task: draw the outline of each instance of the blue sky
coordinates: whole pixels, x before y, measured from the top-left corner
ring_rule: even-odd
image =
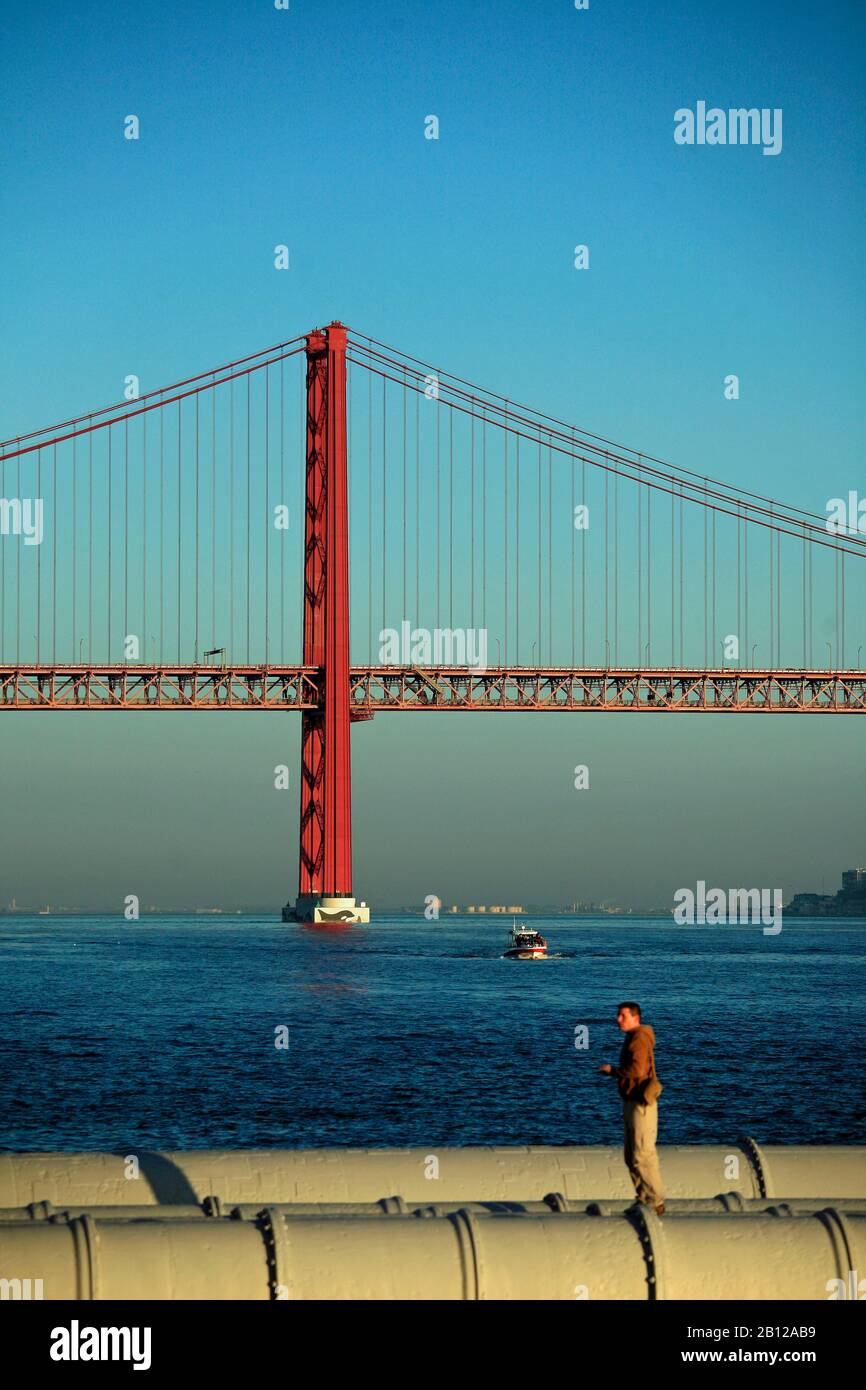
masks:
[[[821,513],[828,497],[866,486],[863,457],[863,9],[852,3],[642,3],[436,4],[193,4],[14,8],[4,10],[2,321],[7,350],[0,380],[0,432],[6,437],[118,398],[131,371],[147,390],[335,318],[617,440]],[[721,719],[622,721],[448,719],[432,730],[381,718],[355,732],[356,889],[369,899],[608,897],[656,903],[693,878],[805,888],[863,858],[863,736],[853,720],[725,721]],[[21,800],[3,809],[0,896],[111,903],[143,881],[142,898],[266,903],[287,896],[295,876],[295,796],[273,808],[273,762],[297,763],[298,729],[260,717],[224,724],[169,715],[145,721],[53,716],[48,728],[20,715],[4,734],[3,765]],[[783,109],[783,152],[768,158],[756,147],[680,147],[673,142],[674,110],[697,103]],[[598,793],[562,795],[572,764],[598,758]],[[679,816],[699,801],[702,823],[677,830]],[[573,269],[575,244],[590,246],[590,270]],[[740,375],[740,400],[724,400],[723,378]],[[274,271],[273,247],[290,247],[290,270]],[[122,138],[126,115],[140,117],[140,140]],[[439,117],[440,139],[424,140],[427,115]],[[799,817],[826,800],[826,815]]]

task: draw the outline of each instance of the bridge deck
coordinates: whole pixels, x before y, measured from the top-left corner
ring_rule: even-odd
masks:
[[[350,708],[354,720],[389,711],[535,711],[778,713],[866,713],[866,672],[851,670],[615,669],[505,668],[471,671],[463,667],[368,667],[350,668]],[[323,678],[319,668],[302,666],[110,665],[0,665],[0,709],[204,709],[313,710],[321,706]]]

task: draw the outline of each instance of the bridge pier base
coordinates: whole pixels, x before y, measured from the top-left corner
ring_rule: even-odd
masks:
[[[287,904],[282,913],[283,920],[306,925],[336,925],[367,924],[370,920],[370,907],[364,902],[358,904],[353,896],[332,896],[306,893],[299,894],[294,906]]]

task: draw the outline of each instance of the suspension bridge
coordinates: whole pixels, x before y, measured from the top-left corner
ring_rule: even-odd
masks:
[[[858,528],[703,476],[552,417],[336,323],[219,367],[0,444],[0,710],[296,710],[301,712],[300,872],[297,902],[283,914],[298,921],[366,921],[370,911],[352,893],[350,725],[385,711],[849,714],[866,712],[863,581],[866,537]]]

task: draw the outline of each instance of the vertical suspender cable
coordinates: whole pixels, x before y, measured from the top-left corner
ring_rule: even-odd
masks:
[[[572,429],[572,456],[570,460],[571,486],[570,526],[571,536],[571,581],[570,585],[571,599],[571,665],[573,670],[576,664],[576,635],[575,612],[576,607],[575,580],[575,549],[576,543],[575,484],[574,433]],[[539,485],[540,483],[541,439],[539,428]],[[540,574],[539,576],[539,608],[540,606]],[[539,629],[540,627],[540,611],[539,613]]]
[[[112,460],[112,429],[109,425],[108,432],[108,495],[107,542],[108,571],[107,580],[107,650],[106,659],[110,664],[112,656],[111,636],[112,600],[112,508],[113,495]]]
[[[439,377],[438,372],[436,376],[437,388],[435,397],[436,403],[435,430],[435,597],[436,628],[441,627],[440,601],[441,517],[441,403],[439,395]]]
[[[487,431],[486,408],[483,412],[482,435],[482,627],[486,628],[487,621],[486,606],[486,537],[487,531],[486,524],[487,518],[486,495],[487,467]]]
[[[165,500],[164,477],[164,431],[165,409],[162,405],[159,412],[160,438],[160,505],[159,509],[160,523],[159,606],[159,662],[163,664],[166,655],[164,641],[164,580],[165,568],[164,545],[164,504]]]
[[[387,399],[387,381],[383,375],[382,422],[382,513],[383,517],[382,548],[382,631],[386,628],[387,606],[386,586],[387,578],[387,438],[386,421]]]
[[[373,662],[373,643],[372,639],[373,617],[373,546],[372,542],[373,530],[373,468],[372,455],[373,415],[373,380],[372,371],[368,371],[368,532],[368,661]],[[372,341],[368,340],[369,347],[372,348]]]
[[[581,534],[581,666],[586,669],[586,579],[588,531],[587,526],[588,517],[586,499],[586,461],[584,457],[581,461],[582,520],[585,524]],[[539,644],[541,638],[539,633]]]
[[[742,518],[740,514],[740,502],[737,502],[737,654],[737,665],[742,667],[742,657],[740,653],[740,645],[742,641],[742,616],[740,591],[742,582],[741,548],[742,544]]]
[[[747,503],[744,521],[744,533],[743,537],[744,553],[744,630],[746,646],[746,664],[751,667],[751,649],[749,643],[749,563],[748,556],[749,526],[750,522]]]
[[[217,567],[216,542],[216,392],[214,379],[212,377],[211,402],[211,443],[212,447],[211,470],[211,627],[211,647],[216,649],[216,571]],[[284,362],[281,362],[281,450],[282,448],[282,379]],[[282,479],[281,480],[281,501],[283,496]],[[281,547],[281,561],[283,552]],[[281,594],[283,588],[281,583]]]
[[[74,662],[78,659],[78,646],[76,641],[77,631],[77,554],[78,550],[77,541],[77,439],[73,439],[72,499],[72,553],[71,558],[72,602],[72,628],[71,632],[72,650],[70,660]]]
[[[8,660],[6,614],[6,567],[7,555],[5,546],[0,546],[0,657],[4,662]],[[0,498],[6,498],[6,467],[4,459],[0,464]],[[20,607],[20,582],[15,588],[16,600],[16,607]],[[16,554],[20,554],[21,546],[19,538],[19,543],[16,547]],[[19,487],[17,494],[20,504],[21,492]],[[18,470],[20,473],[20,454],[18,460]]]
[[[142,640],[144,648],[143,654],[146,661],[148,654],[147,588],[147,550],[148,546],[147,523],[148,499],[147,476],[147,433],[148,417],[145,413],[142,418],[143,431],[142,438],[143,462],[142,497],[143,531],[142,554]]]
[[[684,506],[682,490],[682,484],[680,484],[679,509],[679,629],[680,665],[684,666],[684,565],[683,536],[684,524]]]
[[[21,608],[21,547],[16,547],[17,575],[16,589],[17,597],[16,622],[16,664],[20,664],[21,659],[20,648]],[[19,454],[17,461],[17,495],[21,497],[21,458]],[[89,551],[92,551],[92,533],[89,537]],[[91,457],[92,455],[92,432],[89,437],[90,441]]]
[[[835,651],[835,664],[831,661],[831,665],[834,664],[838,667],[839,663],[839,577],[839,552],[838,547],[834,547],[835,598],[834,625]]]
[[[707,506],[705,502],[703,509],[704,571],[704,669],[708,664],[707,654],[708,638],[708,561],[709,557],[708,546],[708,523]]]
[[[642,483],[639,481],[637,492],[637,529],[638,551],[637,560],[638,582],[638,644],[637,659],[638,669],[643,665],[643,643],[642,639],[643,629],[642,539],[643,526],[642,519]]]
[[[449,628],[453,629],[453,594],[454,590],[453,581],[453,543],[454,521],[454,484],[453,461],[453,441],[454,411],[453,406],[449,412]]]
[[[416,390],[416,623],[420,623],[421,619],[421,395]]]
[[[6,623],[5,619],[6,609],[6,548],[2,546],[2,555],[0,555],[0,659],[6,661]],[[5,459],[0,464],[0,497],[5,498]],[[20,490],[18,496],[20,500]]]
[[[542,516],[543,512],[542,499],[542,445],[541,432],[539,427],[537,506],[538,513],[537,530],[537,626],[538,660],[540,666],[542,659],[542,553]],[[572,645],[574,645],[574,584],[572,579]],[[572,576],[574,567],[574,544],[572,540]],[[574,509],[572,505],[572,533],[574,533]],[[573,493],[574,463],[572,459],[572,491]]]
[[[647,633],[648,637],[647,648],[648,663],[651,664],[652,660],[652,557],[651,543],[652,539],[651,516],[652,490],[648,488],[647,493]]]
[[[714,669],[717,661],[716,640],[716,612],[717,608],[716,597],[716,512],[713,508],[712,515],[712,649],[712,662]]]
[[[671,531],[670,535],[671,557],[671,669],[676,665],[675,648],[675,612],[674,581],[676,552],[675,543],[675,488],[673,476],[669,478],[671,494]]]
[[[178,401],[177,431],[177,663],[181,664],[182,650],[182,468],[182,402]]]
[[[619,541],[618,508],[619,473],[614,475],[614,645],[613,650],[614,666],[618,666],[618,626],[619,606],[618,602],[619,592],[619,570],[618,563]]]
[[[285,360],[280,363],[281,372],[280,395],[280,415],[281,419],[280,434],[280,505],[287,510],[282,513],[283,527],[280,538],[280,555],[281,631],[280,649],[281,663],[286,664],[286,619],[285,596],[285,557],[287,537],[289,533],[288,526],[296,524],[291,519],[292,507],[290,512],[287,496],[285,457],[285,420],[286,414],[285,391]]]
[[[57,447],[55,442],[52,449],[52,493],[53,497],[52,575],[52,635],[53,665],[57,664],[57,546],[58,530],[57,485],[57,460],[56,451]]]
[[[269,643],[270,635],[269,608],[270,582],[270,497],[269,493],[270,473],[269,456],[270,434],[270,398],[269,381],[270,367],[265,365],[265,401],[264,420],[265,442],[264,455],[265,545],[264,549],[265,571],[264,577],[265,582],[264,623],[265,628],[264,643],[265,647],[264,658],[266,666],[270,661]]]
[[[548,443],[548,611],[548,657],[549,665],[553,665],[553,481],[552,448]]]
[[[806,598],[807,586],[807,552],[806,525],[804,521],[803,529],[802,572],[802,599],[803,641],[803,668],[807,667],[807,602]]]
[[[520,513],[521,509],[520,498],[520,437],[519,432],[516,438],[516,475],[515,498],[515,526],[516,530],[515,547],[516,576],[515,583],[515,664],[520,665],[520,647],[519,643],[520,629],[520,600],[521,596],[520,579]]]
[[[773,553],[773,530],[766,533],[769,534],[770,542],[770,661],[769,663],[771,667],[776,661],[776,644],[773,637],[773,568],[774,564]],[[770,506],[770,521],[773,517],[773,507]]]
[[[42,546],[37,548],[37,592],[36,615],[36,663],[40,662],[41,638],[41,557]],[[41,476],[42,460],[42,447],[37,450],[37,496],[42,496]],[[108,432],[110,441],[110,427]]]
[[[504,657],[506,668],[508,664],[508,423],[508,401],[505,405],[505,428],[503,432],[504,454]]]
[[[195,556],[194,561],[195,575],[194,622],[194,660],[197,664],[199,660],[199,613],[200,609],[199,590],[200,536],[199,530],[200,466],[200,413],[199,408],[200,396],[197,392],[195,399],[196,406],[195,423]]]
[[[235,381],[230,381],[229,387],[228,432],[228,515],[229,535],[228,558],[228,588],[229,660],[235,661]],[[214,636],[214,646],[218,644]]]
[[[781,669],[783,664],[782,643],[782,612],[783,596],[781,554],[783,539],[782,533],[780,530],[777,535],[777,640],[778,662]]]
[[[603,547],[604,561],[604,654],[605,668],[610,664],[609,637],[609,506],[609,472],[605,469],[604,478],[604,543]]]
[[[814,659],[813,636],[813,601],[812,592],[813,565],[814,549],[810,544],[808,551],[809,579],[808,608],[809,644],[809,654],[808,663],[810,668],[813,668]]]
[[[407,378],[405,365],[403,371],[403,396],[402,400],[403,412],[403,509],[402,559],[403,573],[403,607],[402,616],[406,618],[408,609],[407,600],[407,410],[408,406],[407,397]]]
[[[840,634],[839,667],[844,669],[845,663],[845,552],[843,549],[840,556],[841,600],[841,621]]]
[[[251,460],[250,439],[251,417],[251,376],[247,373],[246,382],[247,389],[246,396],[246,660],[249,665],[251,658],[250,634],[251,624],[251,483]]]
[[[472,403],[473,408],[470,420],[470,627],[473,631],[474,638],[475,616],[475,561],[474,557],[475,539],[475,404],[473,396]]]
[[[124,419],[124,426],[124,639],[124,662],[127,658],[126,651],[126,639],[129,634],[129,606],[128,602],[129,596],[129,471],[128,448],[128,419]]]

